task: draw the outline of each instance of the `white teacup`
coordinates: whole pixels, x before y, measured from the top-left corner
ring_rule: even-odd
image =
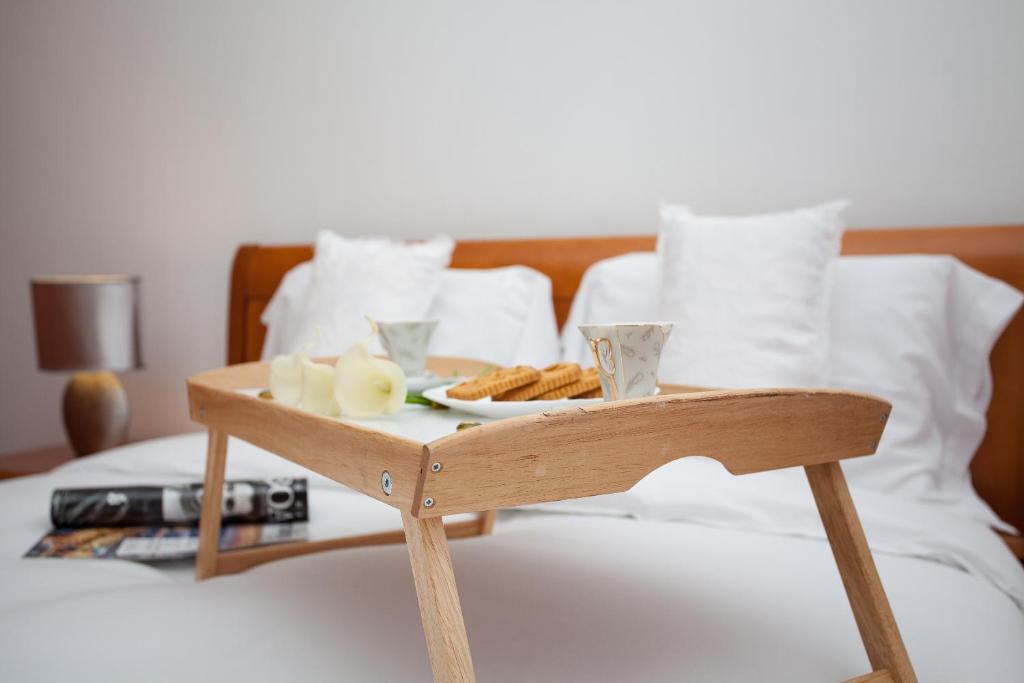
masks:
[[[664,322],[579,325],[579,329],[588,340],[601,383],[603,396],[606,401],[655,395],[657,387],[657,373],[661,354],[672,327],[672,323]]]
[[[400,366],[408,377],[418,377],[424,375],[429,342],[433,332],[438,324],[438,320],[421,320],[419,321],[376,321],[378,327],[380,340],[389,357]]]

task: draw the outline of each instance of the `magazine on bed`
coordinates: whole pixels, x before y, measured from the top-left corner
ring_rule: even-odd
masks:
[[[63,489],[54,490],[51,500],[51,521],[55,529],[155,526],[198,526],[202,501],[203,485],[197,483],[180,486],[139,486]],[[227,481],[224,485],[222,511],[222,524],[253,524],[299,522],[308,520],[307,480],[303,478],[277,478],[279,479]]]
[[[141,486],[63,489],[54,490],[51,499],[51,519],[54,529],[43,536],[24,557],[50,557],[141,560],[146,561],[180,559],[194,556],[198,548],[198,524],[202,502],[203,484],[190,484],[181,486]],[[219,544],[221,551],[306,539],[308,515],[307,481],[303,477],[266,480],[225,481],[222,508],[222,525]]]
[[[120,559],[144,561],[174,560],[195,557],[198,547],[198,526],[156,526],[152,527],[121,527],[62,529],[53,530],[46,534],[26,553],[25,557],[105,559]],[[221,527],[219,548],[223,551],[286,542],[305,540],[307,536],[307,524],[303,522],[276,524],[237,524]]]

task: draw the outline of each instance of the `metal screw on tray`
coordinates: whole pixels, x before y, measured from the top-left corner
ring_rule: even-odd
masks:
[[[443,467],[441,463],[440,462],[436,462],[431,464],[431,471],[435,473],[437,473],[441,471]]]
[[[382,472],[381,479],[381,484],[383,492],[387,495],[391,495],[393,488],[393,482],[390,473],[386,470]]]
[[[423,502],[424,507],[428,508],[433,506],[434,504],[434,499],[430,497],[427,497]]]

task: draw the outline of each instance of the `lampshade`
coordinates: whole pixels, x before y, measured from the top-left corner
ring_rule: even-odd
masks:
[[[123,371],[142,367],[139,333],[138,296],[140,279],[136,276],[118,275],[86,275],[33,278],[31,283],[38,367],[44,370],[106,370]]]

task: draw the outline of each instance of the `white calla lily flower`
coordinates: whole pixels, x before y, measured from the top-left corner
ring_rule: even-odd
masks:
[[[284,354],[273,357],[270,364],[269,388],[273,399],[277,402],[292,406],[297,406],[302,398],[303,390],[303,372],[302,357],[298,354]]]
[[[372,330],[370,335],[355,344],[340,356],[335,367],[334,386],[334,399],[346,415],[357,418],[393,414],[404,405],[407,392],[406,375],[397,364],[389,360],[374,357],[369,353],[368,344],[377,332],[377,326],[371,319],[367,318]]]
[[[309,359],[309,353],[316,343],[314,339],[296,353],[279,355],[273,358],[270,363],[269,389],[274,400],[280,403],[329,416],[339,416],[339,410],[333,396],[334,369],[331,365],[315,363]],[[315,329],[316,337],[319,338],[319,329]]]
[[[301,397],[298,404],[300,408],[320,414],[334,417],[340,414],[339,407],[334,397],[334,386],[335,368],[328,364],[316,363],[303,356],[301,360],[302,372],[302,388]]]

